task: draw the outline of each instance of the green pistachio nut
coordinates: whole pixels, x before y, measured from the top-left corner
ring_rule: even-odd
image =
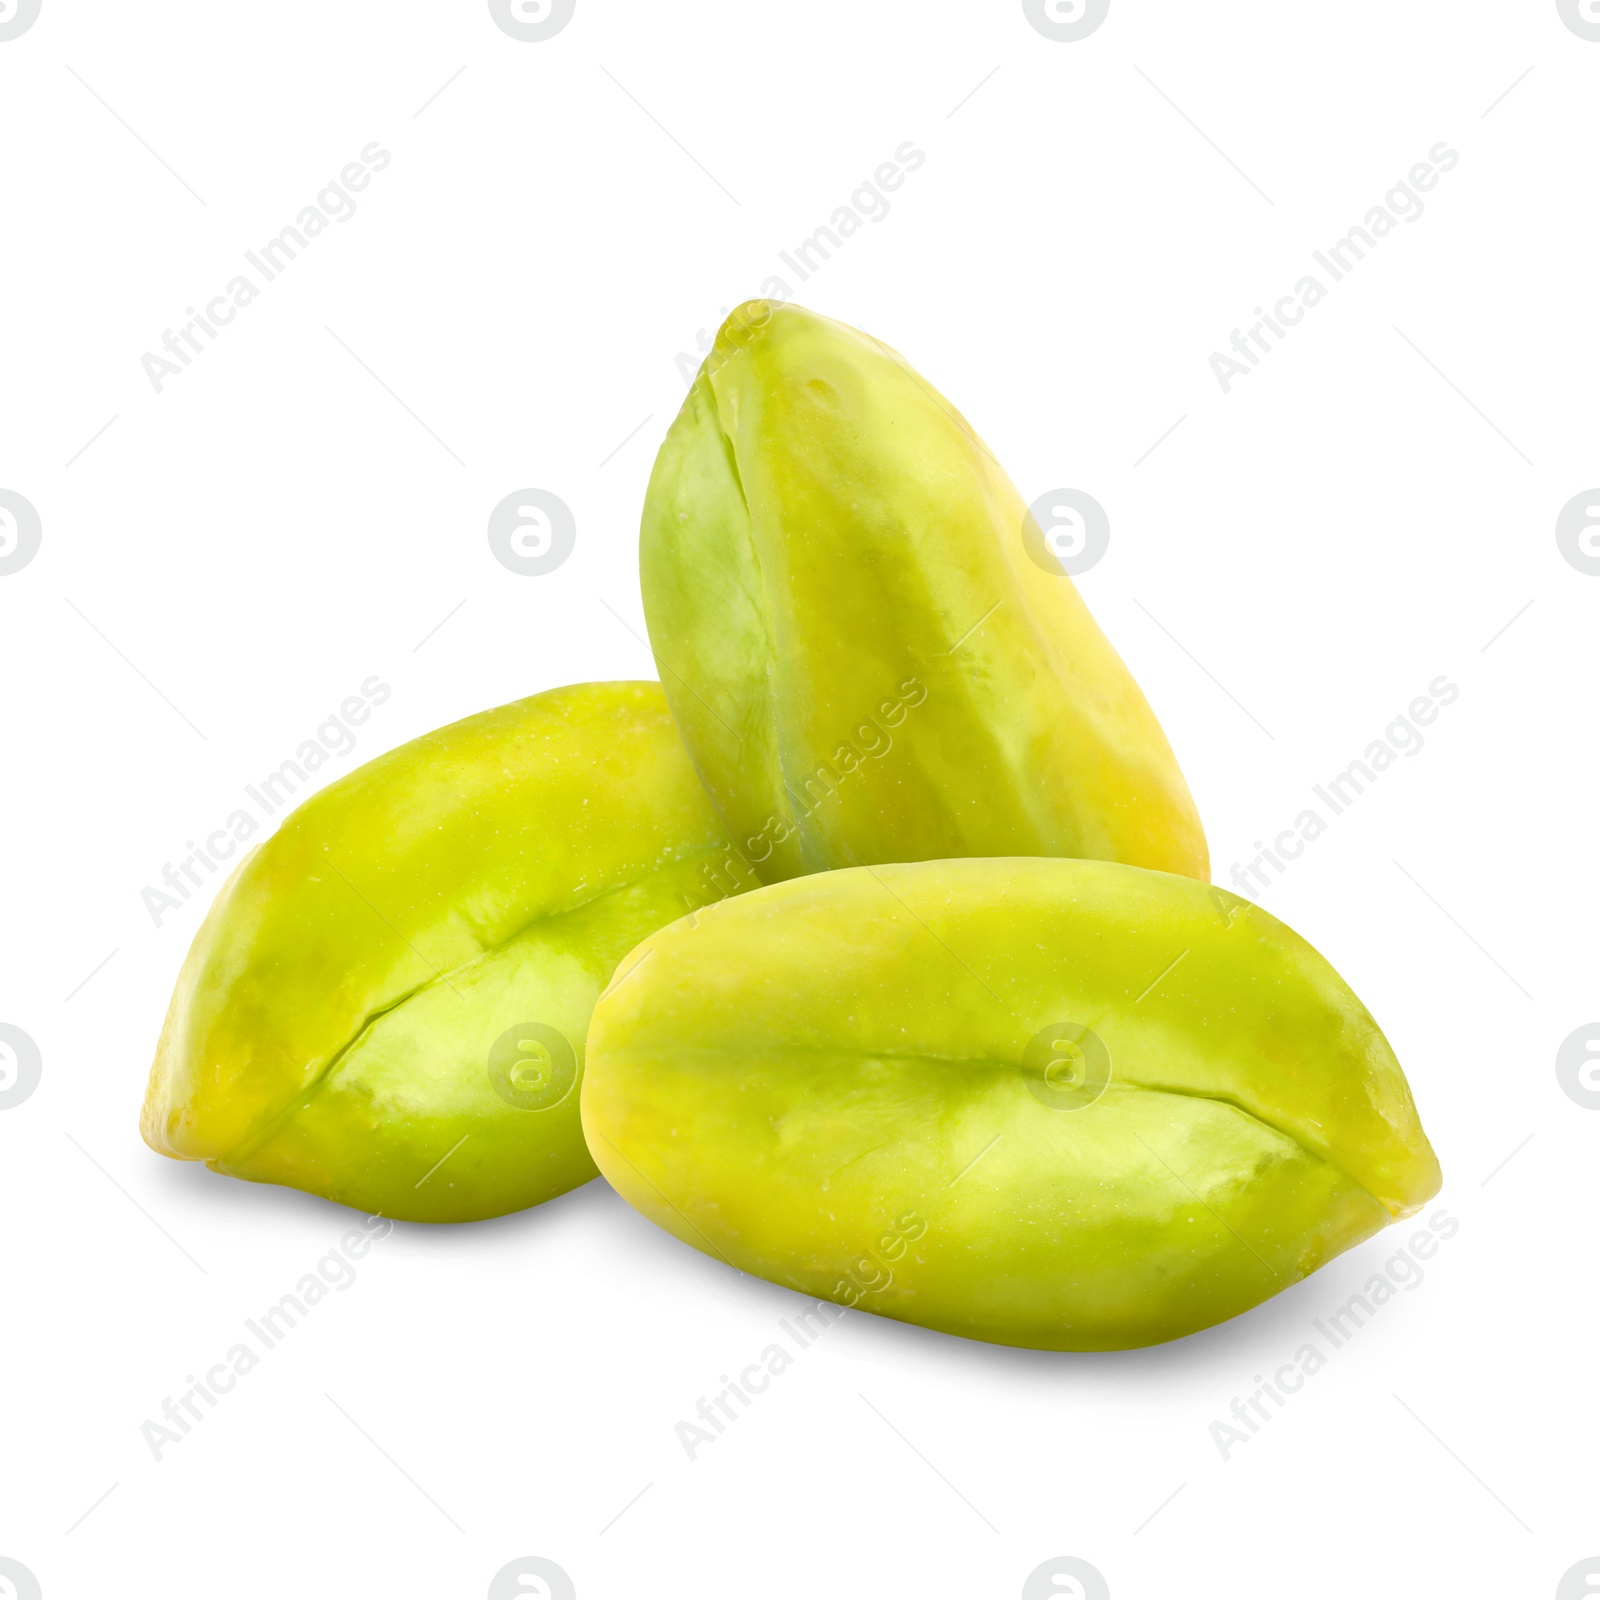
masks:
[[[596,1171],[582,1140],[578,1103],[590,1011],[620,958],[647,935],[690,908],[751,885],[702,792],[656,683],[604,683],[558,689],[454,723],[364,765],[309,799],[241,863],[212,906],[185,961],[160,1040],[141,1123],[154,1150],[238,1177],[287,1185],[393,1218],[441,1222],[477,1219],[528,1207],[587,1181]]]
[[[673,715],[728,833],[765,883],[846,866],[964,856],[1067,856],[1118,861],[1205,879],[1208,848],[1192,798],[1154,713],[1049,549],[1019,493],[963,417],[895,352],[859,331],[793,306],[757,301],[738,308],[724,325],[657,457],[641,524],[641,580],[649,633]]]
[[[853,869],[784,882],[701,911],[653,935],[621,965],[593,1015],[582,1107],[586,1137],[603,1174],[633,1206],[687,1244],[803,1293],[979,1340],[1057,1350],[1116,1350],[1174,1339],[1242,1313],[1424,1203],[1441,1180],[1400,1066],[1372,1017],[1328,963],[1293,931],[1249,903],[1186,878],[1116,864],[1033,858],[960,860]]]

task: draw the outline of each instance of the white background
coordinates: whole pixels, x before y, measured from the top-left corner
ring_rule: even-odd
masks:
[[[0,1119],[0,1553],[30,1569],[45,1596],[480,1596],[513,1557],[557,1561],[583,1597],[1015,1596],[1047,1557],[1091,1561],[1115,1597],[1553,1595],[1566,1570],[1600,1550],[1592,1462],[1596,1114],[1561,1091],[1556,1049],[1595,1015],[1594,630],[1600,583],[1561,557],[1558,512],[1597,481],[1595,127],[1600,48],[1563,24],[1555,2],[1211,6],[1119,0],[1090,39],[1050,42],[1011,0],[921,3],[586,0],[553,40],[515,42],[480,4],[45,4],[36,25],[0,48],[0,483],[38,508],[43,548],[1,584],[0,1019],[38,1042],[41,1087]],[[1456,1236],[1258,1435],[1225,1462],[1207,1430],[1405,1242],[1391,1231],[1240,1320],[1166,1348],[1089,1358],[1002,1351],[850,1313],[693,1463],[673,1430],[802,1303],[662,1236],[598,1182],[531,1213],[459,1229],[401,1227],[182,1443],[154,1461],[139,1428],[300,1279],[356,1219],[326,1202],[161,1161],[137,1137],[143,1075],[203,895],[154,927],[139,894],[374,673],[394,692],[320,781],[449,719],[571,680],[653,676],[636,588],[636,521],[653,453],[686,390],[677,363],[908,139],[927,162],[796,296],[897,346],[968,414],[1029,498],[1070,485],[1107,507],[1111,551],[1079,586],[1163,719],[1199,801],[1223,882],[1443,673],[1458,701],[1262,898],[1333,960],[1386,1028],[1442,1160]],[[158,396],[139,361],[375,139],[394,159],[335,224]],[[1460,165],[1228,396],[1207,360],[1444,140]],[[548,577],[513,576],[489,551],[489,510],[525,486],[559,494],[577,517],[576,552]]]

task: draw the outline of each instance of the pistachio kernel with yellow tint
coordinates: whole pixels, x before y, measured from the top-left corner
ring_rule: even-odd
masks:
[[[759,301],[738,308],[724,325],[656,459],[641,524],[641,585],[650,637],[672,713],[731,839],[765,882],[861,864],[970,856],[1066,856],[1113,860],[1205,879],[1209,858],[1198,814],[1164,733],[1140,690],[1063,571],[1054,571],[1028,506],[967,421],[897,353],[865,334],[795,306]]]
[[[799,878],[713,906],[655,933],[621,965],[592,1017],[582,1101],[585,1135],[604,1176],[641,1213],[698,1250],[800,1292],[978,1340],[1057,1350],[1115,1350],[1173,1339],[1239,1315],[1421,1205],[1439,1189],[1440,1173],[1399,1064],[1371,1015],[1327,962],[1293,931],[1247,901],[1180,876],[1091,861],[1017,857],[867,867]]]
[[[303,803],[230,877],[204,921],[179,976],[149,1082],[141,1129],[154,1150],[234,1176],[295,1187],[389,1218],[439,1222],[484,1218],[538,1204],[596,1175],[581,1134],[578,1097],[590,1011],[617,963],[639,940],[690,909],[756,882],[737,859],[693,772],[656,683],[606,683],[558,689],[446,726],[362,766]]]

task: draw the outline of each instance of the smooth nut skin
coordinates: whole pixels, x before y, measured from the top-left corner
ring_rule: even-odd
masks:
[[[757,300],[730,315],[657,457],[641,524],[641,584],[650,636],[673,716],[734,843],[766,883],[844,866],[965,856],[1051,855],[1114,860],[1206,879],[1209,859],[1199,817],[1170,747],[1149,705],[1066,576],[1045,570],[1025,548],[1024,529],[1046,549],[1021,497],[967,422],[896,353],[863,333],[796,307]]]
[[[152,1149],[239,1177],[288,1185],[391,1218],[439,1222],[477,1219],[528,1207],[589,1180],[596,1172],[582,1141],[577,1094],[590,1011],[619,959],[649,933],[707,899],[707,864],[727,876],[725,834],[699,787],[656,683],[604,683],[557,689],[442,728],[362,766],[308,800],[243,862],[218,895],[184,963],[159,1044],[141,1124]]]
[[[1115,1350],[1177,1338],[1241,1313],[1428,1200],[1441,1178],[1400,1067],[1370,1014],[1327,963],[1291,930],[1248,902],[1185,878],[1115,864],[1035,858],[949,861],[855,869],[797,879],[707,908],[654,934],[621,965],[594,1013],[582,1100],[584,1132],[603,1174],[634,1207],[689,1245],[800,1292],[975,1339],[1055,1350]]]

